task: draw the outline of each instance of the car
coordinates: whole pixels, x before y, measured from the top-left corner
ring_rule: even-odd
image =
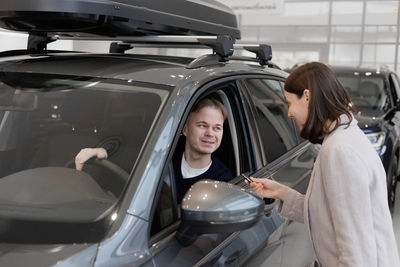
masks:
[[[400,94],[399,79],[395,72],[386,67],[373,68],[369,67],[349,67],[333,66],[332,68],[336,74],[339,80],[349,93],[353,104],[356,110],[355,117],[358,121],[359,126],[367,136],[379,155],[381,159],[387,175],[387,184],[389,208],[393,212],[395,203],[397,182],[399,178],[400,126]]]
[[[242,174],[273,179],[305,193],[319,147],[300,139],[295,124],[287,115],[288,107],[283,96],[283,85],[287,75],[271,62],[271,48],[267,45],[243,47],[255,53],[254,58],[232,57],[235,40],[240,37],[233,14],[230,10],[214,1],[174,1],[175,5],[167,5],[161,1],[146,2],[137,7],[136,1],[73,0],[55,1],[3,0],[0,4],[0,25],[6,29],[30,32],[27,49],[0,52],[0,240],[0,266],[125,266],[129,265],[156,266],[307,266],[313,262],[313,251],[305,225],[282,218],[277,211],[279,202],[255,196],[244,181]],[[228,183],[208,179],[194,184],[181,204],[177,204],[172,158],[175,152],[182,144],[181,132],[190,111],[199,100],[210,95],[218,97],[228,110],[222,142],[216,153],[234,175]],[[108,53],[101,54],[46,50],[47,44],[58,39],[83,37],[89,40],[114,40]],[[130,53],[124,53],[135,45],[173,47],[212,47],[213,53],[194,58]],[[74,157],[83,147],[105,147],[109,158],[102,160],[91,160],[82,172],[74,169]],[[184,16],[188,11],[195,19]]]

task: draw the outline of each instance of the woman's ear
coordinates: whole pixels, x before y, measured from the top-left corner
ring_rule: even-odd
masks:
[[[304,89],[303,93],[303,97],[304,96],[306,101],[309,102],[311,95],[310,97],[310,93],[309,89]]]

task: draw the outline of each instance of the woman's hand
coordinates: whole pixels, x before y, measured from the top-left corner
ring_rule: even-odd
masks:
[[[91,158],[96,156],[99,159],[106,159],[107,157],[107,151],[103,148],[84,148],[76,155],[75,160],[75,166],[77,170],[81,171],[85,162]]]
[[[288,187],[275,181],[269,179],[263,178],[257,178],[249,177],[254,181],[250,183],[250,185],[251,189],[258,195],[261,197],[266,198],[273,198],[277,199],[284,200],[285,197],[288,190]],[[247,181],[245,183],[249,184]]]

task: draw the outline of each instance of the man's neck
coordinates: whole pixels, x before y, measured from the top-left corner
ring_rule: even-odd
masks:
[[[191,152],[187,150],[185,150],[184,155],[186,161],[191,168],[199,169],[207,167],[210,164],[211,160],[211,154],[200,154]]]

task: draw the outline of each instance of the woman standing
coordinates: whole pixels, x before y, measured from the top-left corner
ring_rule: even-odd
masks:
[[[359,128],[352,114],[353,110],[349,96],[332,71],[323,63],[313,62],[301,66],[291,73],[285,84],[285,97],[289,105],[288,116],[294,119],[301,132],[301,136],[313,143],[323,143],[315,163],[306,195],[303,195],[288,187],[272,180],[254,178],[250,185],[254,192],[263,197],[281,199],[279,210],[280,214],[292,220],[305,223],[308,228],[318,264],[323,267],[332,266],[353,266],[366,267],[370,266],[391,267],[400,265],[387,199],[386,174],[378,155],[363,132]]]

